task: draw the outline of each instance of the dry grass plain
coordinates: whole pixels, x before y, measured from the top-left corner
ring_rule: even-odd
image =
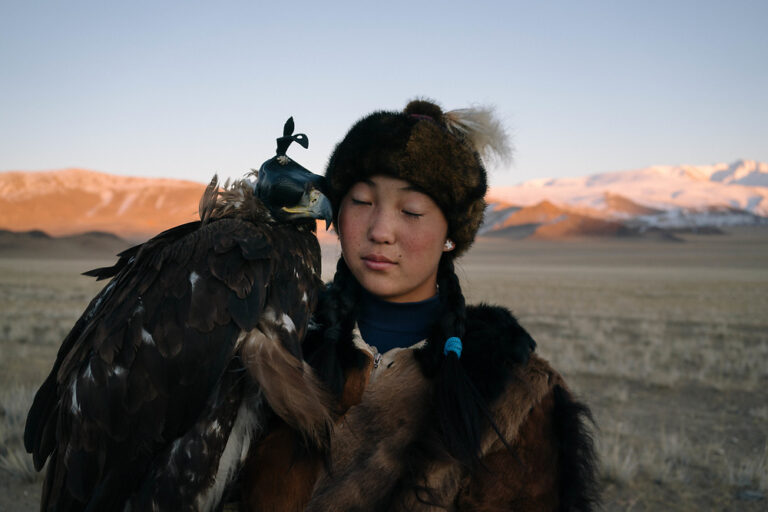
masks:
[[[469,301],[495,302],[510,307],[538,342],[538,351],[564,373],[574,391],[591,406],[597,421],[605,510],[768,510],[768,229],[740,229],[723,236],[684,235],[685,243],[634,240],[518,241],[482,239],[458,266]],[[78,273],[103,264],[106,260],[5,259],[0,259],[0,511],[30,510],[37,508],[40,482],[28,469],[30,465],[19,443],[28,402],[51,366],[61,340],[100,285]],[[338,247],[328,246],[323,257],[327,276],[331,274]]]

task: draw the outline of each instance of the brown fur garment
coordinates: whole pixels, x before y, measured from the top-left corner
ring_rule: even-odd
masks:
[[[429,349],[429,344],[387,352],[374,370],[354,355],[367,354],[366,361],[370,362],[371,348],[365,345],[356,329],[334,347],[346,374],[344,385],[334,388],[338,396],[360,398],[360,389],[365,388],[360,403],[351,407],[337,423],[332,435],[330,460],[325,467],[310,456],[296,456],[296,441],[283,439],[281,449],[269,448],[278,459],[279,478],[270,471],[271,464],[262,464],[262,472],[271,476],[260,481],[246,478],[242,486],[250,491],[247,510],[373,511],[380,510],[542,510],[593,510],[596,503],[594,450],[587,425],[588,409],[573,399],[559,375],[542,359],[533,354],[524,364],[498,346],[516,323],[501,322],[498,313],[504,308],[470,307],[467,315],[471,325],[461,360],[477,389],[482,393],[498,434],[487,421],[478,444],[478,463],[461,462],[449,454],[439,430],[434,399],[435,380],[426,376],[418,356]],[[308,339],[310,344],[318,331],[311,330]],[[261,464],[268,460],[260,455]]]
[[[513,368],[513,379],[492,407],[492,413],[504,441],[489,429],[482,442],[481,466],[470,471],[448,455],[437,440],[429,434],[431,383],[421,372],[410,349],[397,349],[386,353],[376,370],[369,366],[346,375],[348,387],[357,389],[368,380],[361,403],[350,408],[337,423],[332,439],[330,464],[323,468],[318,457],[311,455],[295,455],[296,438],[291,439],[287,428],[281,433],[274,433],[257,447],[261,476],[244,480],[244,487],[250,490],[246,509],[264,511],[336,511],[340,510],[483,511],[520,510],[530,511],[591,510],[595,500],[590,440],[582,422],[585,408],[573,400],[562,379],[545,360],[533,355],[526,366]],[[580,471],[572,471],[574,455],[571,444],[585,443],[577,461],[588,465]],[[564,419],[562,410],[570,408],[580,413]],[[562,432],[563,428],[579,431],[570,437]],[[417,486],[402,484],[417,481]]]
[[[361,404],[351,409],[336,430],[332,442],[333,472],[322,474],[307,509],[312,511],[351,510],[442,510],[454,501],[461,488],[471,483],[467,478],[465,469],[445,453],[425,466],[422,482],[431,492],[416,493],[401,488],[399,497],[393,494],[402,475],[411,469],[403,465],[409,458],[407,452],[417,441],[416,436],[424,432],[423,422],[428,418],[428,404],[431,394],[430,382],[422,375],[410,349],[389,352],[372,377]],[[520,428],[560,379],[546,362],[534,356],[527,366],[516,371],[516,384],[510,386],[493,408],[494,416],[505,440],[514,443]],[[483,457],[506,449],[491,430],[483,442]],[[435,504],[419,502],[420,497]],[[435,453],[440,454],[440,448],[434,445]]]

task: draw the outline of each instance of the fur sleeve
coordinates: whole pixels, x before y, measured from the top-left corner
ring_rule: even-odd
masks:
[[[591,414],[586,406],[574,400],[566,388],[556,385],[529,413],[519,430],[510,450],[504,447],[485,456],[482,460],[483,468],[476,469],[458,494],[456,502],[456,510],[486,512],[504,510],[525,510],[531,512],[558,511],[589,511],[597,508],[596,464],[591,432],[587,425],[591,420]]]
[[[589,408],[584,404],[575,400],[567,389],[556,385],[553,390],[554,400],[553,421],[559,448],[558,465],[560,478],[559,493],[559,511],[588,511],[598,509],[599,493],[597,479],[597,459],[590,425],[594,422]]]

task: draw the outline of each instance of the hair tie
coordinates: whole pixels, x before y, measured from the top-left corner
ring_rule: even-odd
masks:
[[[462,343],[459,337],[451,337],[446,340],[444,347],[444,355],[448,355],[449,352],[453,352],[457,355],[457,359],[461,357],[462,347]]]

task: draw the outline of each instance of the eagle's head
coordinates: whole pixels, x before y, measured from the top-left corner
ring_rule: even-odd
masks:
[[[314,174],[287,156],[286,152],[291,142],[297,142],[306,149],[308,145],[308,137],[304,134],[293,135],[294,125],[292,116],[285,124],[283,136],[277,139],[277,155],[263,163],[259,170],[255,190],[256,195],[270,211],[273,217],[279,221],[294,221],[302,219],[325,219],[327,228],[331,223],[333,218],[331,204],[324,194],[325,177]]]

